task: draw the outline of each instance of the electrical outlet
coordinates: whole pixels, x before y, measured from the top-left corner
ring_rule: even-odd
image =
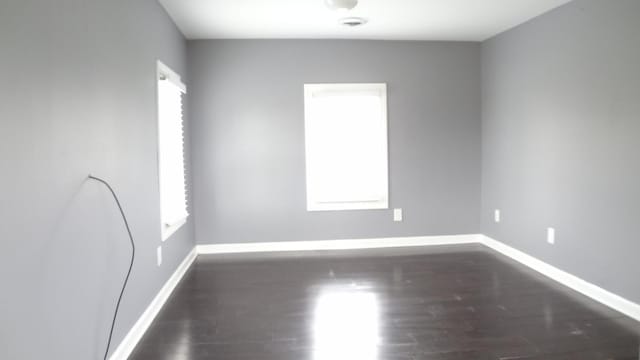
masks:
[[[497,208],[494,212],[494,219],[495,223],[500,223],[501,221],[501,211],[498,209]]]
[[[158,246],[157,251],[157,265],[159,268],[162,264],[162,246]]]
[[[393,210],[393,217],[395,222],[402,222],[403,220],[403,211],[401,208],[397,208]]]
[[[554,228],[548,228],[547,231],[547,242],[552,245],[556,244],[555,243],[556,237],[556,232]]]

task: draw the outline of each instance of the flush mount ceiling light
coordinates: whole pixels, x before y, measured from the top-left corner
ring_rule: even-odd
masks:
[[[325,0],[325,3],[328,8],[332,10],[339,11],[346,11],[351,10],[357,6],[358,2],[358,0]]]
[[[367,23],[367,19],[359,17],[347,17],[339,19],[339,24],[344,26],[351,27],[355,27],[363,25]]]
[[[358,0],[324,0],[327,7],[332,10],[345,15],[351,10],[355,8],[358,4]],[[348,27],[355,27],[363,25],[369,21],[367,19],[360,17],[347,16],[349,17],[343,17],[338,20],[338,24]]]

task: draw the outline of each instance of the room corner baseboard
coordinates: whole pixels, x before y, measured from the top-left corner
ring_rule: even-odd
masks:
[[[538,272],[559,283],[640,322],[640,305],[608,291],[553,266],[525,253],[484,235],[476,234],[468,234],[466,235],[406,237],[309,241],[264,243],[216,244],[196,246],[198,254],[227,254],[273,252],[342,250],[388,248],[470,244],[481,244],[518,262]]]
[[[197,252],[195,247],[185,258],[177,268],[146,309],[127,334],[122,341],[109,358],[111,360],[125,360],[130,356],[134,349],[166,302],[169,297],[180,281],[189,269],[197,257]]]
[[[380,238],[287,242],[198,245],[190,252],[165,284],[110,357],[110,360],[124,360],[128,358],[177,285],[200,254],[226,254],[301,251],[349,250],[364,249],[389,248],[473,244],[481,244],[530,268],[561,284],[578,292],[635,320],[640,321],[640,305],[619,296],[546,263],[536,258],[484,235],[476,234],[467,235],[431,236]]]
[[[404,237],[361,239],[330,240],[308,241],[283,242],[248,243],[197,245],[198,254],[226,254],[249,253],[274,252],[309,251],[346,250],[386,248],[411,247],[445,245],[450,245],[473,244],[477,243],[480,235],[476,234],[470,234],[468,235],[432,236]]]
[[[479,239],[482,244],[536,271],[559,283],[576,291],[633,319],[640,321],[640,305],[608,291],[553,266],[525,253],[484,235],[481,235]]]

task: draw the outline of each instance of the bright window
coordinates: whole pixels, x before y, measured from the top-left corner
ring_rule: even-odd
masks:
[[[188,216],[186,198],[183,125],[182,102],[183,96],[186,92],[186,88],[178,75],[162,63],[158,63],[158,125],[159,147],[159,178],[161,213],[161,222],[162,240],[165,240],[186,222]]]
[[[305,125],[307,192],[307,210],[312,211],[333,210],[384,209],[388,208],[388,176],[386,84],[314,84],[305,86]]]

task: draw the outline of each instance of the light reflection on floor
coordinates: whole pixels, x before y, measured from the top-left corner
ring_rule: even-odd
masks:
[[[192,353],[192,346],[191,348],[190,343],[195,336],[192,330],[193,328],[187,323],[182,323],[180,327],[178,338],[180,339],[177,343],[175,354],[175,360],[186,360],[191,359],[195,356]]]
[[[320,295],[315,309],[314,320],[314,360],[378,360],[379,333],[379,303],[376,294],[369,292],[342,290],[326,290]]]

